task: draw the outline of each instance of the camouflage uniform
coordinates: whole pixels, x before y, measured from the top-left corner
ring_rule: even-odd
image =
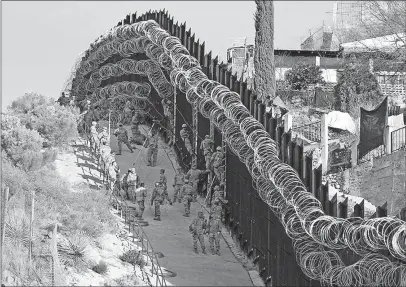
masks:
[[[213,197],[213,203],[214,205],[218,205],[219,207],[218,209],[220,213],[219,214],[219,218],[222,220],[224,220],[224,213],[223,206],[228,203],[228,200],[224,199],[224,191],[222,190],[217,186],[213,189],[215,190]]]
[[[122,147],[122,143],[126,144],[126,146],[130,149],[131,153],[133,153],[133,149],[128,140],[128,132],[121,124],[119,128],[115,130],[114,135],[116,135],[118,139],[118,147],[119,151],[118,155],[121,155]]]
[[[220,239],[221,229],[220,220],[219,220],[216,218],[210,218],[209,227],[209,237],[210,249],[213,255],[215,254],[220,255],[219,251],[220,247]]]
[[[181,203],[181,190],[183,185],[185,184],[184,179],[184,175],[182,174],[180,169],[179,168],[179,173],[175,175],[174,182],[174,197],[173,202],[177,202],[176,201],[178,198],[178,202]]]
[[[181,198],[183,198],[184,208],[185,206],[185,212],[184,216],[189,217],[190,213],[190,205],[192,200],[192,196],[193,188],[189,183],[190,182],[186,179],[185,178],[185,183],[182,187],[181,194]]]
[[[136,190],[138,183],[138,177],[136,173],[134,168],[131,168],[127,178],[128,191],[129,199],[133,202],[135,203],[136,201]]]
[[[123,195],[122,193],[123,200],[125,200],[129,198],[128,194],[128,190],[127,179],[129,173],[127,171],[127,173],[123,175],[120,181],[121,181],[122,188],[123,190]]]
[[[222,206],[218,204],[214,204],[211,208],[210,213],[212,218],[216,219],[221,220],[222,208]]]
[[[189,132],[187,130],[187,126],[185,124],[182,126],[182,130],[180,131],[180,135],[182,139],[184,142],[186,148],[189,154],[192,155],[193,153],[192,145],[189,138]]]
[[[205,138],[201,143],[201,147],[200,145],[201,150],[203,150],[203,154],[205,159],[206,169],[210,169],[210,165],[211,157],[213,152],[212,149],[214,145],[214,142],[207,134]]]
[[[127,101],[124,108],[124,117],[125,117],[124,121],[126,122],[131,120],[131,112],[132,114],[131,107],[131,102],[129,101]]]
[[[147,154],[148,163],[147,166],[155,166],[156,164],[158,149],[158,134],[156,134],[150,138]]]
[[[108,145],[110,142],[110,140],[107,127],[103,127],[103,131],[100,133],[98,137],[99,141],[100,144],[104,144]]]
[[[136,199],[138,204],[139,210],[139,214],[138,212],[139,219],[142,219],[142,216],[145,209],[145,199],[147,195],[147,190],[143,185],[136,189]]]
[[[222,167],[223,161],[224,156],[222,150],[221,152],[221,147],[218,147],[216,152],[214,153],[213,154],[211,158],[211,165],[216,176],[218,181],[221,183],[223,183],[224,179],[224,168]]]
[[[204,171],[196,169],[196,168],[194,165],[191,170],[189,170],[185,177],[186,178],[187,178],[193,187],[193,191],[192,194],[194,202],[196,202],[197,201],[198,185],[200,178],[201,175],[204,174],[211,172],[209,171]]]
[[[163,188],[159,186],[159,183],[157,183],[153,191],[151,199],[151,205],[154,204],[155,210],[155,215],[154,220],[158,220],[158,221],[162,220],[160,218],[161,213],[160,212],[160,205],[163,204],[164,196],[164,192]]]
[[[198,212],[198,217],[193,220],[189,227],[189,229],[193,236],[193,244],[194,250],[197,254],[198,253],[197,246],[197,242],[199,239],[202,250],[202,253],[206,254],[204,240],[204,231],[206,228],[206,223],[203,214],[203,212]]]

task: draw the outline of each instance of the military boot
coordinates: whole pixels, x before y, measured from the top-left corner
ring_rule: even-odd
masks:
[[[194,250],[194,251],[197,255],[198,253],[198,251],[196,247]]]
[[[212,250],[211,251],[212,255],[215,255],[216,253],[214,249]]]
[[[202,251],[203,254],[207,254],[207,253],[204,248]]]
[[[220,256],[220,253],[218,249],[216,252],[216,254]]]
[[[157,217],[152,218],[157,221],[161,221],[160,216],[155,216]]]

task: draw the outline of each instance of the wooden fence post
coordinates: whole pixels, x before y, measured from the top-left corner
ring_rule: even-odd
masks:
[[[30,221],[30,235],[29,252],[29,259],[30,265],[32,261],[32,257],[33,239],[33,228],[34,214],[35,194],[35,190],[32,190],[31,193],[31,204]]]
[[[9,188],[5,186],[4,191],[4,196],[2,191],[2,200],[3,202],[1,206],[2,207],[1,214],[1,253],[0,255],[2,259],[3,257],[4,252],[5,232],[5,227],[7,210],[7,206],[9,198]],[[3,284],[3,279],[2,264],[3,260],[1,259],[0,260],[0,283]],[[3,192],[3,187],[2,190]]]

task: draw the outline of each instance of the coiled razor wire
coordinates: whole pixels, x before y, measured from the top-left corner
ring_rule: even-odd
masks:
[[[148,49],[148,54],[161,52],[166,56],[153,57],[152,61],[169,70],[171,82],[177,85],[191,104],[196,104],[204,117],[210,118],[221,131],[230,148],[248,168],[261,198],[267,203],[283,225],[287,234],[292,240],[297,262],[306,275],[327,285],[352,286],[406,286],[406,265],[398,262],[393,262],[387,257],[376,252],[380,250],[388,250],[394,258],[406,260],[405,223],[399,219],[389,217],[369,219],[354,218],[344,219],[332,217],[324,214],[321,204],[312,194],[307,192],[296,171],[288,165],[280,162],[278,146],[266,132],[261,124],[253,117],[240,100],[240,96],[217,82],[209,80],[202,71],[197,60],[193,58],[176,37],[172,37],[153,20],[128,25],[120,26],[112,29],[106,36],[93,45],[87,52],[91,56],[96,49],[101,50],[115,39],[122,42],[137,37],[147,37],[156,46],[161,48]],[[112,75],[129,69],[119,63],[119,67],[112,65],[102,66],[97,74],[77,87],[78,91],[88,91],[96,88],[100,76]],[[360,255],[361,259],[352,265],[346,266],[335,250],[347,247]],[[154,88],[153,78],[148,75]],[[169,95],[167,89],[162,95]],[[130,65],[143,65],[138,62]],[[153,73],[159,74],[155,67]]]

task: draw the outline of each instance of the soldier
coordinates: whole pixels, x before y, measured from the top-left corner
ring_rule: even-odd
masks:
[[[135,168],[130,168],[129,171],[127,178],[127,182],[129,199],[133,202],[135,203],[136,201],[136,190],[138,183],[138,177],[136,173]]]
[[[124,192],[123,193],[124,197],[123,195],[123,200],[125,200],[129,198],[128,192],[128,188],[127,179],[130,172],[130,170],[128,170],[127,173],[122,176],[120,181],[121,181],[122,186],[121,186]]]
[[[65,106],[69,103],[69,99],[65,94],[65,92],[62,92],[61,97],[59,97],[57,101],[61,106]]]
[[[163,186],[165,193],[167,190],[167,178],[165,174],[165,169],[161,169],[160,172],[160,181],[159,179],[160,184]]]
[[[213,151],[214,142],[210,137],[209,135],[206,135],[204,140],[201,143],[200,149],[203,150],[203,154],[205,159],[206,169],[210,169],[210,162]]]
[[[220,184],[223,183],[224,178],[223,173],[223,169],[222,165],[224,156],[221,147],[217,147],[215,154],[214,152],[213,154],[210,161],[211,162],[211,166],[215,175],[220,183]]]
[[[184,177],[183,173],[181,168],[178,168],[178,172],[175,176],[174,181],[174,186],[173,184],[174,190],[174,197],[173,202],[175,203],[177,199],[180,204],[181,202],[181,190],[183,185],[185,184]]]
[[[139,209],[138,216],[140,220],[143,220],[142,216],[145,209],[145,199],[147,196],[147,191],[145,187],[144,188],[144,183],[140,183],[140,188],[139,186],[136,190],[136,198],[138,205]]]
[[[154,203],[155,207],[155,215],[154,220],[160,221],[160,205],[163,204],[163,199],[164,201],[163,194],[163,190],[159,183],[160,182],[156,182],[155,187],[152,194],[151,201],[151,207]]]
[[[99,139],[100,144],[102,144],[109,145],[107,144],[111,141],[110,140],[108,132],[108,128],[107,127],[103,127],[103,131],[100,133],[98,137]]]
[[[73,95],[69,103],[70,106],[73,107],[76,105],[76,97],[74,96]]]
[[[211,217],[216,219],[221,220],[222,216],[222,208],[221,203],[220,205],[218,201],[217,204],[215,204],[212,206],[210,211]]]
[[[189,217],[190,213],[190,205],[192,200],[192,196],[193,188],[189,183],[189,180],[187,179],[184,180],[185,184],[182,187],[181,194],[181,198],[183,198],[184,208],[185,206],[185,211],[184,215],[185,217]]]
[[[213,200],[213,204],[216,205],[220,206],[220,218],[223,222],[224,220],[224,211],[223,206],[228,203],[228,200],[224,199],[224,192],[219,186],[215,186],[214,191]]]
[[[156,163],[158,150],[158,133],[156,132],[154,132],[152,136],[149,140],[149,144],[147,154],[148,163],[147,166],[151,166],[154,167]]]
[[[201,175],[206,174],[210,172],[210,170],[204,170],[206,171],[199,170],[197,169],[195,164],[193,164],[191,169],[188,172],[185,177],[187,178],[192,185],[193,187],[193,191],[192,195],[193,197],[193,201],[196,202],[197,201],[198,185],[200,178]]]
[[[192,145],[189,138],[189,133],[187,129],[187,125],[185,124],[182,125],[182,130],[180,131],[180,135],[182,139],[184,142],[186,148],[189,154],[191,155],[193,154]]]
[[[220,255],[219,251],[220,247],[220,239],[221,229],[220,220],[214,217],[210,216],[209,219],[209,224],[208,228],[209,238],[210,248],[212,255],[216,255],[214,254]]]
[[[128,141],[128,133],[126,129],[124,128],[122,123],[120,123],[119,126],[119,128],[115,130],[114,134],[118,139],[118,147],[119,151],[117,154],[117,155],[121,155],[122,147],[122,143],[125,143],[128,148],[129,148],[131,153],[133,153],[134,152],[132,147]]]
[[[189,229],[193,236],[193,243],[194,251],[197,255],[198,251],[197,246],[197,242],[199,239],[202,250],[202,254],[206,254],[204,240],[204,235],[206,227],[206,224],[203,213],[204,212],[200,211],[199,210],[197,218],[195,218],[192,222],[189,227]]]
[[[218,204],[224,205],[228,203],[228,200],[224,199],[224,191],[220,189],[220,187],[219,186],[215,186],[214,189],[213,200],[214,204],[220,203]]]
[[[165,199],[170,203],[168,204],[172,205],[172,202],[170,198],[169,197],[167,189],[166,184],[164,184],[161,182],[160,181],[160,186],[163,190],[163,197],[165,201]]]
[[[126,122],[131,120],[131,102],[129,101],[127,101],[124,107],[124,122]]]
[[[93,121],[91,126],[90,129],[90,138],[91,148],[96,148],[96,144],[95,139],[96,139],[98,135],[97,128],[97,122]]]

